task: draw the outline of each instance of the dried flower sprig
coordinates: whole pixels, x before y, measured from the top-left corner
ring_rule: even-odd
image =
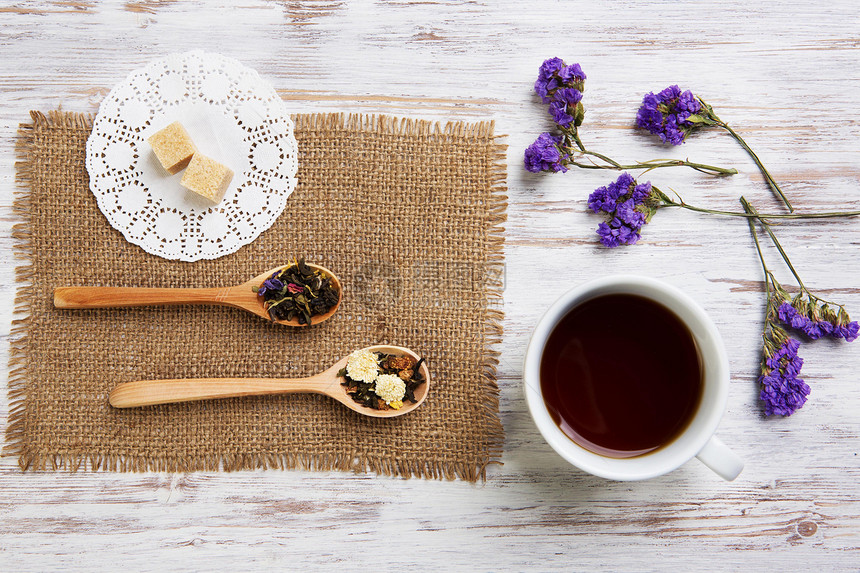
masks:
[[[699,207],[686,203],[676,192],[677,201],[647,181],[639,184],[629,173],[623,172],[616,181],[595,190],[588,198],[588,206],[594,213],[603,213],[608,220],[599,224],[597,232],[603,245],[610,248],[637,243],[641,236],[641,228],[649,222],[659,209],[674,207],[711,215],[751,218],[798,220],[859,216],[860,210],[813,213],[767,214],[718,210]]]
[[[652,92],[645,95],[642,104],[637,112],[636,123],[639,127],[659,136],[662,141],[676,146],[685,142],[688,135],[699,128],[713,126],[723,128],[744,148],[754,161],[770,187],[780,198],[792,213],[794,208],[777,183],[756,154],[738,133],[716,115],[712,107],[701,98],[693,94],[690,90],[682,91],[678,85],[671,85],[657,94]]]
[[[730,175],[738,173],[736,169],[719,167],[683,160],[655,160],[625,164],[616,161],[603,154],[586,149],[579,136],[578,130],[584,121],[585,111],[582,101],[586,77],[579,63],[568,65],[559,58],[550,58],[542,63],[534,87],[535,91],[549,107],[549,111],[561,135],[544,132],[525,150],[524,159],[526,169],[531,172],[566,172],[569,166],[586,169],[632,170],[684,166],[713,175]],[[583,156],[589,158],[590,162],[581,162]]]
[[[815,295],[804,285],[797,272],[775,235],[765,215],[759,214],[745,198],[740,197],[745,213],[752,215],[748,221],[765,278],[766,301],[765,310],[765,324],[762,335],[763,349],[759,382],[761,387],[760,398],[764,403],[765,415],[789,416],[804,405],[810,392],[809,386],[798,376],[804,361],[798,355],[800,341],[790,338],[787,332],[779,323],[803,333],[813,341],[825,336],[844,339],[848,342],[856,341],[860,327],[856,321],[852,321],[843,306],[823,299]],[[799,293],[793,297],[783,288],[765,262],[755,227],[755,220],[763,227],[799,285]]]

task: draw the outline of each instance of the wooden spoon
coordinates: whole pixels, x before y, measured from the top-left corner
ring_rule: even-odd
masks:
[[[329,396],[351,409],[363,415],[380,418],[395,417],[411,412],[420,406],[426,398],[430,383],[430,375],[426,363],[422,362],[420,370],[425,382],[415,389],[416,404],[406,401],[400,409],[378,410],[364,406],[354,401],[341,383],[345,380],[337,374],[346,365],[348,357],[344,357],[322,373],[307,378],[285,379],[257,378],[214,378],[147,380],[122,383],[110,393],[109,402],[114,407],[123,408],[221,398],[296,393],[314,393]],[[419,358],[413,351],[403,347],[391,346],[370,346],[367,350],[400,356],[408,355],[418,362]]]
[[[240,308],[264,318],[272,320],[256,291],[264,281],[277,271],[291,265],[285,265],[268,270],[238,286],[209,288],[147,288],[125,287],[62,287],[54,289],[54,307],[64,309],[77,309],[131,307],[155,305],[204,304],[222,305]],[[342,300],[342,289],[340,279],[327,269],[319,265],[307,264],[310,268],[321,271],[331,278],[333,288],[338,291],[338,301],[330,310],[323,314],[311,316],[310,325],[315,325],[325,321],[335,313]],[[299,324],[298,317],[291,320],[273,320],[278,324],[290,326],[307,326]]]

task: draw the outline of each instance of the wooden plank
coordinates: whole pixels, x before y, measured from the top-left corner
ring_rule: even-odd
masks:
[[[659,212],[635,247],[610,251],[595,245],[596,216],[585,211],[587,194],[614,178],[612,173],[584,171],[532,176],[522,168],[522,149],[552,124],[531,87],[542,59],[557,55],[582,64],[588,75],[583,139],[589,147],[620,159],[685,158],[739,168],[740,175],[716,180],[681,168],[650,172],[645,178],[699,206],[735,210],[742,194],[763,211],[780,209],[752,162],[724,132],[699,133],[681,148],[667,149],[631,127],[642,94],[675,83],[694,89],[751,143],[800,210],[859,209],[860,7],[848,0],[819,5],[792,0],[754,5],[738,0],[711,6],[700,3],[477,2],[245,1],[239,2],[9,2],[0,8],[0,218],[2,324],[10,325],[15,288],[11,238],[15,132],[31,108],[93,112],[114,83],[155,57],[196,47],[236,57],[268,78],[295,112],[326,111],[378,113],[443,120],[494,120],[509,147],[505,332],[500,363],[501,413],[507,437],[502,466],[491,467],[486,484],[391,479],[359,474],[291,472],[160,474],[20,473],[13,458],[0,459],[0,569],[25,571],[111,568],[196,570],[277,566],[299,569],[370,568],[486,570],[665,570],[682,565],[692,570],[774,568],[855,571],[860,563],[858,422],[860,345],[826,341],[803,345],[804,376],[814,390],[807,405],[790,419],[764,419],[755,394],[763,299],[760,267],[745,222],[675,211]],[[527,414],[520,386],[523,351],[533,325],[557,295],[589,278],[618,272],[636,272],[665,279],[689,292],[712,315],[725,339],[733,373],[728,409],[718,434],[748,462],[737,482],[724,483],[695,461],[662,478],[634,484],[608,482],[573,470],[544,443]],[[808,286],[860,314],[857,219],[804,224],[786,223],[776,229]],[[773,249],[766,252],[781,281],[792,282]],[[9,326],[0,336],[0,364],[8,363]],[[9,402],[2,393],[0,428],[6,428]]]

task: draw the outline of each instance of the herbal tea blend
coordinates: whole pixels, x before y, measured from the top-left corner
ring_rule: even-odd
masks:
[[[309,325],[312,316],[325,314],[338,303],[339,293],[333,285],[331,278],[323,271],[309,267],[302,258],[293,264],[277,271],[258,288],[257,292],[259,296],[263,297],[264,305],[272,320],[298,320],[299,324]]]
[[[404,399],[416,404],[414,390],[425,381],[419,370],[424,358],[415,361],[411,356],[400,356],[362,349],[353,352],[348,358],[346,367],[337,374],[345,380],[342,384],[355,401],[367,407],[379,410],[400,409],[403,405]]]

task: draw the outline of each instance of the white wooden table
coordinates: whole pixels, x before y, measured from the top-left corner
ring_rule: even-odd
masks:
[[[678,168],[650,173],[647,178],[699,205],[737,210],[741,193],[764,211],[779,208],[750,160],[724,132],[700,133],[680,149],[666,149],[631,127],[642,94],[677,82],[698,92],[753,145],[800,210],[860,209],[860,7],[852,0],[826,3],[726,1],[711,9],[707,3],[647,2],[372,2],[244,0],[234,5],[211,2],[3,2],[0,11],[0,265],[2,297],[0,362],[6,372],[15,283],[11,233],[16,129],[32,109],[94,112],[107,91],[133,69],[169,52],[200,48],[236,57],[268,78],[295,112],[344,111],[435,119],[494,120],[509,145],[506,314],[499,380],[506,440],[502,466],[491,466],[485,484],[292,471],[170,474],[22,473],[12,457],[0,462],[0,571],[104,570],[321,569],[583,570],[760,569],[847,571],[860,569],[860,384],[860,345],[820,341],[803,345],[804,377],[814,389],[807,406],[790,419],[764,419],[756,387],[764,299],[759,264],[745,222],[674,211],[659,213],[635,247],[610,251],[596,246],[597,217],[585,211],[589,191],[615,178],[609,171],[535,176],[522,169],[522,150],[551,124],[531,88],[542,60],[555,55],[581,63],[588,75],[584,137],[587,146],[621,159],[680,157],[739,168],[741,174],[720,181]],[[718,434],[746,460],[746,469],[734,483],[723,482],[695,460],[662,479],[614,484],[571,468],[545,444],[525,410],[520,378],[524,347],[537,318],[560,293],[590,277],[628,271],[661,278],[684,289],[711,313],[725,339],[733,372],[728,408]],[[860,219],[809,225],[787,224],[776,229],[808,286],[846,304],[860,319]],[[770,262],[785,283],[793,284],[771,249]],[[5,432],[9,407],[3,391],[0,427]]]

